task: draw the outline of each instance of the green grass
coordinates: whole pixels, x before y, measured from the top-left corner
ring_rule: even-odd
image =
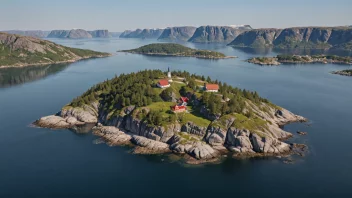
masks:
[[[193,113],[181,113],[184,115],[180,115],[178,116],[183,116],[183,120],[184,120],[182,124],[184,124],[188,122],[192,122],[196,125],[200,127],[208,127],[211,122],[211,121],[207,119],[202,117],[202,116],[191,114]]]
[[[176,104],[173,102],[156,102],[148,106],[145,107],[148,108],[151,110],[159,111],[161,112],[165,112],[169,110],[170,110],[170,106],[172,106]]]
[[[181,139],[179,143],[180,144],[184,145],[188,143],[191,143],[200,141],[202,140],[198,137],[197,137],[185,132],[180,132],[176,134],[180,137],[181,137]]]
[[[249,118],[241,114],[234,114],[235,120],[232,125],[232,127],[234,127],[238,129],[246,129],[252,132],[256,133],[261,136],[263,135],[261,132],[268,130],[268,122],[262,119],[257,117]]]

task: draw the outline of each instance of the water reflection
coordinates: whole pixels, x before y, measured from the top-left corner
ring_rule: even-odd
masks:
[[[50,75],[60,72],[67,68],[69,64],[55,64],[57,65],[37,66],[33,66],[18,68],[10,68],[0,69],[0,88],[13,86],[21,84],[38,80]]]

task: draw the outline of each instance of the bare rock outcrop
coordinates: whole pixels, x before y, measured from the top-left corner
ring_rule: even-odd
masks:
[[[59,129],[68,128],[72,127],[76,125],[81,125],[85,123],[83,123],[78,121],[73,117],[69,117],[65,118],[58,116],[54,115],[50,115],[50,116],[43,117],[38,120],[34,122],[34,124],[40,127],[46,128]]]
[[[131,141],[134,144],[138,146],[144,148],[142,149],[138,148],[140,149],[135,150],[135,153],[139,153],[154,154],[171,152],[168,144],[162,142],[149,139],[145,137],[133,135]]]
[[[132,135],[126,133],[115,127],[109,126],[104,126],[100,125],[96,127],[93,127],[93,129],[92,129],[94,134],[103,138],[109,145],[113,146],[124,145],[128,145],[130,142],[132,138]]]

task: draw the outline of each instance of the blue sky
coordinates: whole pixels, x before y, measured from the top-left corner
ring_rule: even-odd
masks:
[[[283,0],[176,0],[169,1],[165,0],[59,0],[0,0],[0,30],[21,29],[29,30],[36,29],[47,30],[80,28],[89,30],[98,29],[108,29],[111,31],[122,31],[126,29],[147,28],[160,28],[172,26],[191,25],[195,26],[206,25],[224,25],[249,24],[255,28],[260,28],[269,27],[280,28],[298,26],[327,26],[352,25],[352,0],[293,0],[289,1]]]

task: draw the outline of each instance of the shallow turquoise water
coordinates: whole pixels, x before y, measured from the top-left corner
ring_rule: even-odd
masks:
[[[219,45],[192,44],[186,43],[190,47],[218,50],[228,55],[236,55],[238,59],[212,61],[192,58],[156,57],[119,53],[112,57],[82,61],[68,65],[35,79],[23,74],[27,78],[11,84],[1,80],[0,97],[0,197],[117,197],[121,196],[138,197],[204,197],[219,196],[272,197],[276,196],[295,197],[351,197],[352,173],[351,169],[352,155],[350,148],[352,137],[351,123],[352,119],[352,78],[330,74],[330,71],[352,68],[348,66],[325,64],[303,65],[283,65],[279,67],[262,67],[249,64],[243,61],[249,57],[261,55],[272,56],[279,52],[268,50],[258,50],[236,49]],[[311,125],[295,124],[284,127],[296,136],[289,141],[305,143],[310,146],[310,152],[305,158],[298,158],[295,164],[285,164],[274,158],[268,159],[228,160],[221,164],[190,168],[168,161],[165,156],[142,156],[129,154],[127,148],[117,147],[109,147],[103,144],[92,144],[96,138],[90,134],[76,134],[68,130],[49,130],[29,127],[30,123],[42,116],[56,113],[63,106],[95,84],[115,75],[146,69],[160,69],[165,70],[169,67],[173,70],[187,70],[192,73],[211,76],[234,86],[258,91],[260,95],[267,98],[273,102],[310,119]],[[115,39],[71,40],[57,40],[52,41],[68,46],[91,49],[99,51],[114,52],[118,50],[133,48],[156,41],[151,40]],[[296,130],[308,131],[308,136],[299,137],[295,134]],[[34,76],[42,71],[40,69],[30,73]],[[0,70],[0,78],[9,73]]]

